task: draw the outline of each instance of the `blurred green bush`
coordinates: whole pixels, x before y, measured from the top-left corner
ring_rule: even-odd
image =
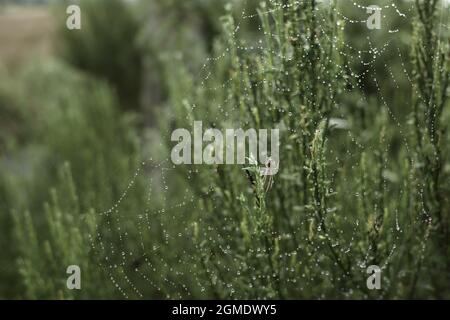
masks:
[[[143,48],[139,46],[138,38],[140,31],[140,24],[136,16],[125,2],[121,0],[98,0],[94,1],[84,0],[80,2],[82,18],[82,29],[75,32],[64,27],[66,16],[64,6],[57,6],[58,16],[62,18],[59,22],[61,35],[58,44],[63,58],[75,67],[101,79],[105,79],[116,90],[121,102],[121,107],[130,110],[140,109],[140,94],[144,75],[143,62]]]
[[[23,226],[28,229],[19,229],[20,235],[14,243],[27,257],[20,269],[27,283],[34,283],[28,277],[51,286],[54,281],[45,278],[45,274],[54,275],[50,260],[45,263],[39,253],[40,249],[51,250],[54,255],[74,254],[73,249],[81,250],[79,261],[84,261],[89,252],[86,234],[75,233],[85,230],[90,211],[107,208],[120,196],[140,162],[137,136],[130,119],[120,114],[116,97],[106,84],[88,78],[61,63],[52,61],[45,63],[41,61],[24,69],[22,74],[17,78],[19,95],[15,96],[15,105],[23,116],[30,136],[21,148],[32,152],[11,153],[1,166],[9,171],[1,182],[12,180],[18,185],[8,184],[2,196],[7,197],[6,191],[21,195],[15,197],[17,202],[9,203],[1,216],[9,216],[13,213],[6,211],[16,208],[14,215],[19,227]],[[30,290],[27,296],[31,298],[44,297],[58,297],[57,288],[45,286],[37,291]],[[70,237],[71,244],[55,240],[50,228],[63,228],[58,233],[73,233]],[[58,191],[52,191],[49,204],[43,207],[43,200],[50,197],[49,191],[60,180]],[[31,250],[28,237],[36,236],[35,242],[36,250]],[[139,209],[141,202],[137,195],[132,203]],[[33,213],[23,216],[21,212],[27,208]],[[83,194],[78,198],[75,190],[79,190]],[[63,163],[70,162],[70,167]]]

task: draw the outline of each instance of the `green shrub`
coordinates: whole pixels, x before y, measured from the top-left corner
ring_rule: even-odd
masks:
[[[67,30],[65,20],[67,14],[58,11],[59,16],[64,17],[59,23],[59,31],[60,35],[58,43],[61,50],[62,57],[72,65],[101,79],[107,80],[117,92],[121,101],[121,107],[128,110],[139,109],[140,105],[140,93],[142,88],[143,70],[143,51],[138,42],[138,37],[140,33],[140,24],[131,7],[121,0],[99,0],[93,1],[83,0],[80,4],[82,19],[82,30]],[[66,7],[61,7],[64,11]]]
[[[412,148],[404,132],[397,133],[396,119],[382,99],[365,110],[365,117],[373,119],[368,127],[360,123],[361,114],[339,104],[344,95],[362,94],[345,72],[345,57],[350,55],[342,45],[342,31],[332,6],[319,8],[314,2],[282,7],[278,1],[260,9],[260,16],[266,44],[254,53],[235,36],[233,18],[224,19],[227,41],[217,52],[227,49],[227,57],[212,65],[206,80],[191,78],[172,60],[168,73],[173,77],[171,81],[172,124],[166,130],[191,127],[194,120],[202,120],[212,127],[223,128],[235,127],[270,128],[277,127],[282,130],[280,157],[281,168],[271,189],[267,189],[267,183],[253,169],[247,172],[219,166],[214,170],[202,167],[194,170],[180,170],[195,187],[202,215],[193,217],[196,221],[196,245],[204,271],[199,276],[208,290],[205,296],[221,298],[360,298],[443,297],[449,294],[449,285],[442,285],[448,274],[443,268],[435,269],[438,261],[445,260],[447,247],[442,251],[428,251],[431,230],[423,220],[421,177],[415,160],[417,148]],[[382,266],[384,281],[381,291],[371,292],[366,288],[366,268],[372,264]],[[436,88],[427,87],[433,94],[444,95],[448,88],[448,67],[436,64],[436,71],[441,71],[442,83],[436,82]],[[344,135],[329,125],[333,118],[346,119],[353,130]],[[448,209],[448,201],[441,190],[439,205]],[[421,84],[427,73],[417,71],[417,77]],[[403,145],[398,152],[393,149],[399,137]],[[431,49],[421,51],[435,62]],[[437,262],[426,267],[421,263],[425,259]],[[426,165],[421,167],[429,174],[434,171]],[[443,178],[441,188],[449,188]],[[423,63],[432,69],[433,63]],[[414,40],[421,43],[419,35]],[[427,128],[416,124],[416,128]]]
[[[119,113],[119,104],[108,86],[56,62],[24,71],[16,90],[24,94],[13,99],[33,135],[28,141],[43,154],[31,169],[34,177],[13,182],[4,177],[0,182],[0,196],[6,199],[2,211],[12,215],[11,207],[19,207],[7,221],[14,220],[18,253],[9,254],[17,258],[24,292],[8,293],[31,298],[236,298],[258,299],[287,298],[448,298],[450,294],[448,283],[449,173],[449,77],[447,32],[437,33],[440,12],[434,1],[417,1],[410,65],[405,63],[405,76],[411,75],[413,93],[410,103],[404,103],[410,114],[408,121],[396,116],[384,96],[377,75],[370,84],[381,91],[367,96],[360,79],[349,72],[355,65],[355,53],[344,42],[345,25],[336,11],[336,1],[322,6],[315,1],[301,2],[290,0],[262,3],[258,10],[260,29],[257,38],[249,40],[239,34],[234,11],[230,7],[222,20],[223,33],[214,29],[213,41],[208,40],[212,57],[199,72],[188,56],[171,51],[161,56],[168,97],[167,108],[158,114],[160,135],[152,137],[156,146],[142,147],[128,115]],[[216,128],[279,128],[281,135],[280,170],[273,180],[260,176],[257,166],[173,166],[168,162],[169,138],[174,128],[192,128],[194,120],[202,120],[205,125]],[[69,264],[79,265],[83,271],[82,290],[74,292],[65,289],[65,270]],[[366,287],[367,268],[370,264],[382,267],[382,289],[371,291]],[[160,152],[142,165],[141,152]],[[99,50],[94,56],[107,57],[105,50]],[[165,139],[167,148],[158,144],[158,138]],[[20,196],[21,186],[28,194]]]
[[[31,135],[28,139],[29,147],[42,149],[42,157],[32,159],[34,179],[14,177],[16,182],[28,192],[27,196],[20,198],[14,203],[10,203],[3,213],[12,214],[12,209],[17,208],[14,215],[18,234],[16,243],[20,251],[20,271],[25,283],[27,298],[72,298],[70,291],[65,291],[65,270],[69,264],[78,264],[84,268],[87,278],[92,277],[94,283],[85,287],[80,297],[100,297],[108,295],[108,285],[104,291],[96,289],[101,256],[94,260],[91,254],[91,243],[88,236],[96,226],[93,221],[101,225],[104,218],[95,216],[94,212],[105,210],[120,197],[140,162],[136,134],[129,119],[118,112],[118,107],[115,96],[107,86],[81,75],[72,69],[55,61],[27,67],[20,76],[20,91],[24,94],[16,98],[15,104],[24,111]],[[143,206],[141,183],[137,181],[134,197],[125,203],[130,212]],[[9,190],[20,191],[9,184]],[[24,208],[31,209],[24,214],[20,213]],[[11,157],[18,159],[19,155],[13,153]],[[70,160],[70,168],[63,164]],[[40,176],[47,177],[43,180],[35,178]],[[44,199],[49,199],[46,203],[43,207]],[[98,228],[97,233],[103,232]]]

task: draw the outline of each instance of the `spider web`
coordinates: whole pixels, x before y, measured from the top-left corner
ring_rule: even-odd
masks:
[[[162,297],[170,299],[194,298],[194,292],[208,292],[210,285],[198,271],[200,250],[195,254],[189,247],[199,248],[192,238],[193,226],[185,216],[191,212],[196,212],[200,224],[208,217],[202,217],[201,198],[194,195],[189,188],[181,191],[170,190],[175,183],[169,182],[178,169],[167,159],[159,162],[149,159],[141,164],[122,195],[112,207],[98,215],[103,224],[98,226],[97,230],[106,230],[90,236],[92,249],[99,258],[101,266],[109,276],[112,283],[125,298],[146,298],[149,292],[146,288],[151,288],[152,295],[159,292]],[[343,66],[339,66],[341,74],[351,75],[343,95],[351,95],[356,89],[360,96],[359,103],[364,107],[374,104],[365,92],[365,84],[369,83],[375,87],[379,106],[388,113],[390,121],[395,126],[410,159],[414,159],[408,140],[406,124],[398,116],[383,91],[383,86],[387,84],[399,89],[398,81],[395,77],[391,66],[383,63],[389,78],[381,78],[377,69],[377,62],[382,61],[385,55],[392,54],[398,55],[403,73],[416,95],[420,97],[408,71],[408,63],[397,44],[400,31],[396,26],[383,26],[380,32],[368,30],[366,40],[361,48],[340,39],[326,38],[349,62]],[[210,94],[227,87],[235,79],[231,77],[218,86],[208,87],[208,81],[212,73],[212,65],[228,58],[231,48],[225,47],[223,52],[206,60],[198,74],[202,88]],[[136,189],[137,181],[142,178],[146,179],[146,203],[141,212],[127,212],[126,201]],[[350,25],[366,24],[368,15],[366,11],[367,7],[355,1],[349,1],[353,7],[360,10],[359,17],[351,17],[340,11],[339,7],[335,9],[338,18],[346,24],[339,27],[345,30]],[[389,244],[389,256],[379,265],[385,270],[394,256],[399,254],[397,249],[401,240],[402,226],[396,217],[396,223],[390,227],[395,241]],[[364,221],[345,220],[354,230],[348,242],[344,243],[337,241],[336,245],[341,254],[351,254],[355,244],[353,240]],[[405,11],[401,11],[395,3],[382,6],[382,12],[392,10],[398,19],[410,19],[416,10],[412,1]],[[358,150],[370,153],[375,152],[370,145],[366,144],[351,129],[344,129],[348,139]],[[258,17],[258,13],[242,11],[231,38],[239,38],[241,29],[240,24],[244,21]],[[231,98],[227,97],[223,101],[211,100],[211,106],[219,105],[220,116],[215,119],[219,122],[228,117],[228,111],[224,108]],[[250,52],[264,52],[265,46],[261,39],[257,44],[247,45],[236,44],[239,50]],[[303,1],[296,1],[291,4],[279,5],[261,14],[269,15],[292,6],[300,5]],[[346,146],[347,159],[339,155],[334,155],[338,164],[359,156]],[[439,25],[439,34],[443,34],[450,27],[443,22],[449,17],[444,15],[443,1]],[[335,116],[345,120],[348,116],[338,101],[334,101],[337,107],[333,112]],[[363,274],[369,263],[369,246],[366,256],[359,259],[357,264]],[[386,39],[383,44],[375,47],[372,38],[382,32]],[[222,255],[233,255],[232,247],[219,245]],[[317,10],[315,17],[325,25],[327,17]],[[195,179],[196,169],[187,170],[187,181]],[[300,291],[305,286],[315,284],[307,279],[301,279]],[[229,298],[239,297],[234,288],[230,284],[229,291]],[[178,193],[176,199],[183,199],[175,204],[170,200],[173,191]],[[295,273],[286,280],[293,283],[299,283]],[[139,244],[138,248],[127,248],[128,241]],[[356,190],[345,190],[349,195],[360,196]],[[149,238],[155,231],[159,236],[160,241]],[[208,225],[209,234],[214,233],[216,226]],[[351,185],[352,176],[346,176],[342,178]],[[384,171],[389,172],[389,164],[385,160]],[[323,36],[329,37],[319,22]],[[215,243],[216,239],[210,237],[205,240]],[[211,174],[216,174],[216,168],[211,168]],[[385,180],[384,185],[385,190],[390,191]],[[327,5],[325,0],[317,5]],[[173,224],[178,225],[174,232]],[[270,35],[274,40],[277,35]],[[211,196],[208,192],[203,197]],[[403,213],[396,211],[396,216]],[[405,191],[400,188],[400,194]]]

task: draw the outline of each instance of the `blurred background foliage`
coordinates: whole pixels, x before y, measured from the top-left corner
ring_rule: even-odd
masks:
[[[418,1],[427,17],[420,18],[413,1],[366,1],[326,1],[322,4],[290,0],[271,1],[263,6],[260,1],[206,0],[166,1],[81,0],[82,30],[70,31],[65,26],[67,1],[0,1],[0,284],[0,298],[390,298],[450,298],[449,211],[450,140],[448,95],[449,59],[448,7],[432,8],[430,0]],[[270,191],[253,168],[220,167],[215,168],[159,166],[170,156],[170,134],[174,128],[191,128],[195,119],[218,129],[235,127],[280,128],[282,135],[282,167]],[[365,289],[365,266],[372,264],[383,266],[383,289],[373,293]],[[362,21],[368,17],[364,7],[375,3],[383,8],[383,29],[369,32]],[[82,270],[82,291],[66,290],[67,265],[78,264]],[[443,109],[431,114],[435,99],[443,103]],[[345,123],[344,128],[332,128],[330,120]]]

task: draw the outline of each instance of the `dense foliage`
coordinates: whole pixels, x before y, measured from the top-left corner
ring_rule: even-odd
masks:
[[[77,33],[66,30],[62,19],[58,41],[61,57],[31,62],[14,75],[0,74],[0,226],[0,298],[237,298],[258,299],[281,298],[450,298],[450,143],[450,87],[449,8],[442,0],[401,1],[385,15],[386,25],[374,32],[355,22],[367,18],[365,0],[358,6],[348,3],[284,0],[260,2],[159,1],[128,3],[101,0],[82,7],[87,26]],[[256,166],[206,165],[175,166],[170,162],[171,132],[178,128],[191,129],[195,119],[212,128],[278,128],[281,134],[280,171],[272,179],[260,175]],[[66,289],[66,267],[77,264],[82,269],[82,290]],[[366,287],[367,267],[375,264],[382,269],[382,289],[371,291]],[[389,1],[379,1],[384,11],[390,9]]]

